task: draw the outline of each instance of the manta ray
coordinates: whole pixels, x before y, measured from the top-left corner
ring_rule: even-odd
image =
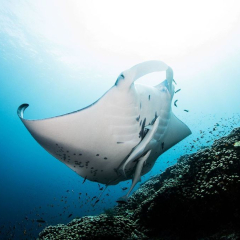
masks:
[[[158,157],[167,150],[191,134],[190,129],[173,114],[171,106],[174,93],[173,76],[173,71],[168,65],[161,61],[153,61],[140,63],[120,73],[114,85],[99,99],[89,106],[77,111],[63,115],[45,119],[35,120],[29,120],[24,118],[24,111],[30,105],[22,104],[17,111],[18,115],[25,126],[37,142],[47,151],[53,156],[66,165],[86,180],[86,179],[107,185],[114,185],[126,180],[132,179],[132,184],[126,195],[117,200],[120,202],[125,202],[133,188],[143,175],[149,172],[152,168]],[[166,71],[166,80],[155,86],[151,86],[135,83],[135,80],[147,74],[158,71]]]

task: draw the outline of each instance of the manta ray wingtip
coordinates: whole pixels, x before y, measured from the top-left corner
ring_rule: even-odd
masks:
[[[17,113],[20,118],[23,118],[23,114],[25,110],[29,105],[30,104],[25,103],[21,105],[18,107]]]

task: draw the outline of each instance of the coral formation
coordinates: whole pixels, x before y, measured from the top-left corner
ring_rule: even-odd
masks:
[[[134,222],[129,219],[125,218],[121,216],[114,216],[110,217],[104,214],[97,216],[91,216],[83,217],[79,219],[75,219],[66,225],[60,224],[56,226],[50,226],[46,228],[39,234],[40,238],[45,240],[50,239],[48,240],[57,239],[84,239],[88,240],[107,239],[122,240],[131,238],[132,239],[147,239],[146,236],[138,231]]]
[[[240,128],[236,128],[227,136],[216,140],[212,146],[208,148],[204,148],[193,154],[182,156],[175,165],[166,169],[165,172],[150,179],[141,185],[141,186],[129,199],[128,204],[120,205],[111,210],[107,210],[105,214],[93,217],[85,217],[73,221],[66,225],[50,226],[44,229],[40,234],[40,239],[61,239],[62,236],[68,239],[100,239],[109,236],[113,239],[227,239],[240,239],[240,209],[239,205],[240,199],[240,148],[235,146],[235,143],[240,141]]]

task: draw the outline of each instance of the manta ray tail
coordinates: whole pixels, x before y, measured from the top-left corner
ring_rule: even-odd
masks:
[[[95,207],[95,205],[99,202],[102,195],[105,191],[107,189],[108,185],[106,185],[104,189],[100,194],[96,201],[95,202],[92,206]]]

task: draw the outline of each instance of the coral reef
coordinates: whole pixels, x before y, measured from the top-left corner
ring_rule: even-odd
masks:
[[[92,217],[85,217],[73,221],[66,225],[50,226],[44,229],[40,234],[40,239],[83,239],[102,239],[108,236],[112,239],[195,239],[205,240],[209,239],[213,240],[218,239],[240,239],[240,149],[237,145],[240,140],[240,128],[236,128],[227,136],[216,140],[212,146],[208,148],[204,148],[193,154],[182,156],[175,165],[167,168],[165,172],[150,179],[141,185],[141,187],[130,197],[128,203],[106,211],[108,214]]]
[[[104,214],[97,216],[91,216],[83,217],[79,219],[75,219],[66,225],[60,224],[56,226],[50,226],[44,229],[40,234],[40,239],[48,240],[57,239],[84,239],[88,240],[107,239],[122,240],[131,238],[132,239],[147,239],[146,236],[138,231],[134,222],[128,219],[121,216],[112,216],[110,217]]]

